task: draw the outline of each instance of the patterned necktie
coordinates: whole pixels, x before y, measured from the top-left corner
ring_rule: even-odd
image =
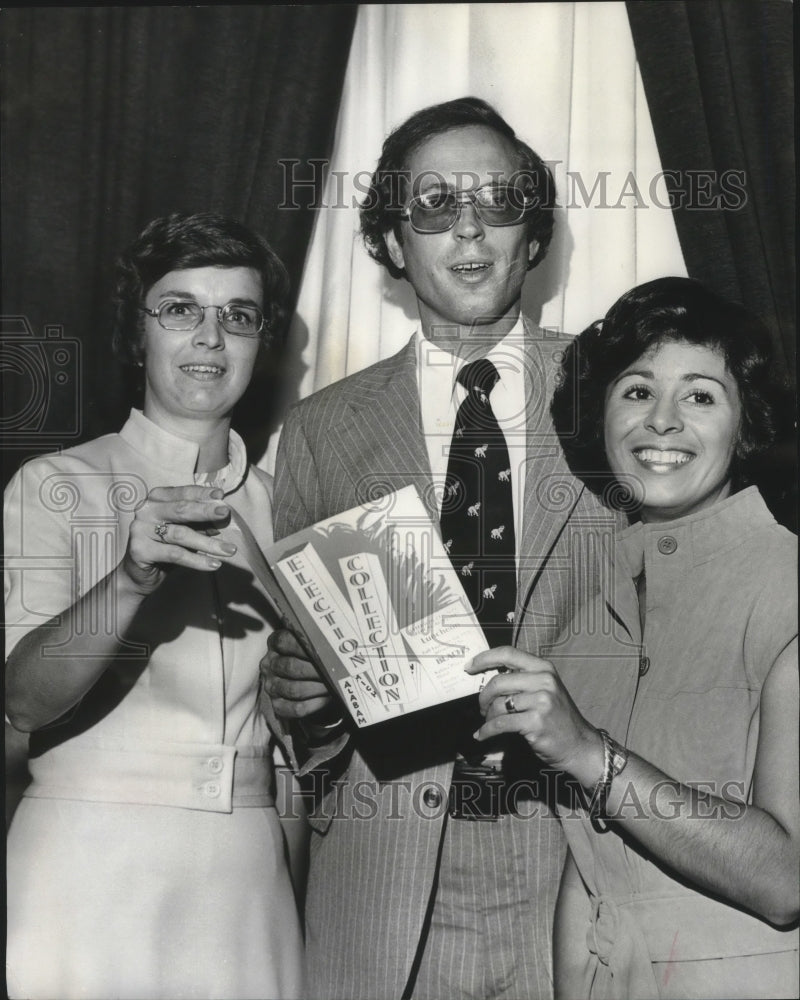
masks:
[[[441,516],[442,540],[491,647],[511,644],[516,595],[515,535],[509,454],[505,439],[491,407],[489,396],[500,376],[491,361],[481,359],[464,366],[457,377],[467,393],[457,412],[449,459]]]

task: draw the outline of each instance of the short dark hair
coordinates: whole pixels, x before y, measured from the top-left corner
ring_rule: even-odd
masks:
[[[151,221],[121,255],[116,263],[115,316],[113,339],[115,353],[125,361],[136,364],[142,360],[143,314],[140,308],[149,289],[168,272],[210,266],[252,268],[259,273],[262,285],[265,326],[261,336],[263,346],[279,346],[283,338],[289,298],[289,279],[284,265],[264,239],[236,220],[212,213],[183,214],[175,213]]]
[[[666,341],[682,341],[719,350],[738,387],[742,410],[736,457],[739,462],[769,448],[778,434],[780,401],[786,390],[774,370],[771,339],[765,325],[742,306],[722,298],[694,279],[666,276],[638,286],[627,292],[610,308],[604,320],[593,323],[567,346],[550,410],[570,469],[595,492],[610,495],[608,488],[614,482],[604,450],[604,414],[606,391],[617,375],[652,348]]]
[[[492,130],[511,143],[519,160],[518,169],[530,185],[535,199],[527,220],[529,240],[536,240],[539,244],[537,252],[528,265],[529,271],[545,258],[552,236],[556,192],[554,178],[548,166],[515,132],[493,107],[479,98],[465,97],[425,108],[415,113],[386,138],[378,164],[372,176],[369,190],[360,208],[361,233],[370,256],[388,269],[393,277],[402,277],[405,270],[396,266],[390,258],[385,239],[386,232],[393,228],[398,241],[402,242],[398,192],[399,180],[408,170],[408,161],[416,149],[428,139],[454,129],[480,125]]]

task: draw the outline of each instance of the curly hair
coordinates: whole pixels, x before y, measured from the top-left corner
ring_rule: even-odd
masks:
[[[541,262],[546,255],[553,234],[553,215],[556,204],[555,180],[548,166],[514,131],[492,106],[479,98],[465,97],[421,109],[393,131],[386,139],[366,196],[360,207],[361,233],[369,255],[397,278],[404,276],[404,269],[396,267],[390,257],[385,238],[387,232],[392,229],[399,242],[403,242],[399,212],[403,206],[399,188],[404,178],[408,179],[408,164],[412,155],[426,140],[451,130],[464,127],[481,126],[491,129],[510,143],[518,159],[518,176],[524,177],[534,196],[534,204],[527,217],[528,239],[538,241],[538,250],[528,265],[528,271]]]
[[[780,401],[786,390],[774,371],[771,340],[765,325],[742,306],[718,296],[696,280],[679,277],[663,277],[638,286],[627,292],[610,308],[604,320],[594,322],[570,343],[565,353],[551,407],[554,424],[570,469],[594,492],[609,496],[614,479],[607,461],[604,443],[604,415],[606,392],[614,379],[647,351],[666,341],[680,341],[719,350],[737,385],[741,403],[741,421],[736,452],[736,475],[741,476],[741,462],[771,447],[778,434]]]
[[[265,324],[261,337],[263,347],[280,346],[283,340],[289,300],[289,279],[284,265],[264,239],[239,222],[213,213],[173,214],[152,220],[117,260],[115,293],[113,299],[115,313],[113,343],[117,357],[135,365],[143,360],[143,340],[144,318],[140,308],[149,289],[166,274],[172,271],[211,266],[252,268],[258,272],[262,282]]]

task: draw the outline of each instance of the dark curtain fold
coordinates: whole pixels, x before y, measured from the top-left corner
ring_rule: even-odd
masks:
[[[3,87],[2,122],[4,469],[4,482],[26,454],[70,444],[119,427],[129,406],[125,376],[111,356],[109,299],[115,256],[150,218],[172,211],[216,211],[238,218],[266,236],[286,264],[297,289],[313,221],[310,195],[296,199],[301,208],[286,208],[284,160],[298,160],[297,177],[311,177],[306,161],[329,157],[357,5],[255,6],[229,7],[126,7],[9,9],[1,18]],[[24,316],[34,336],[31,343],[19,318]],[[319,191],[324,176],[321,169],[314,176]],[[43,370],[46,383],[34,386]]]
[[[773,334],[779,366],[793,383],[796,363],[793,6],[785,0],[629,0],[626,6],[661,161],[675,205],[674,218],[688,273],[726,296],[740,302],[765,321]],[[784,443],[764,461],[759,482],[777,516],[791,527],[797,525],[793,488],[796,477],[795,439]],[[711,180],[692,181],[689,171]]]
[[[688,170],[710,171],[717,178],[732,170],[744,174],[746,200],[736,196],[724,199],[732,206],[721,210],[703,208],[703,195],[674,210],[675,222],[689,273],[749,307],[769,323],[788,368],[795,369],[795,349],[793,16],[791,3],[780,0],[705,0],[701,3],[672,0],[627,3],[634,41],[663,168],[684,173]],[[672,188],[677,193],[679,182],[673,179]]]

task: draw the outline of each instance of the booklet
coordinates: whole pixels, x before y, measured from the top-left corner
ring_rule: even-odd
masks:
[[[261,551],[244,520],[233,509],[231,527],[241,535],[240,547],[284,624],[289,627],[359,726],[367,726],[479,692],[494,672],[471,676],[462,669],[477,653],[488,648],[485,637],[434,526],[415,488],[410,486],[312,525]]]

